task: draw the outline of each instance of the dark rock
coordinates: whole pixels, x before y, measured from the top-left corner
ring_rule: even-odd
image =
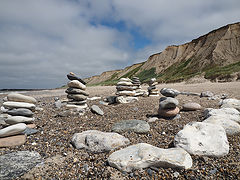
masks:
[[[104,115],[104,112],[96,105],[92,105],[91,107],[91,111],[94,113],[98,114],[102,116]]]
[[[33,152],[27,151],[17,151],[19,152],[15,152],[7,154],[0,156],[0,178],[1,180],[16,179],[16,178],[21,176],[30,170],[38,164],[42,162],[42,160],[40,154],[37,152],[31,151]]]
[[[70,88],[72,87],[68,88],[65,92],[69,94],[82,94],[86,96],[89,96],[89,93],[84,90],[83,90],[76,88]]]
[[[171,97],[175,97],[181,93],[177,90],[170,88],[162,88],[160,91],[160,93],[164,96]]]
[[[70,74],[70,72],[67,76],[68,79],[71,80],[77,80],[83,84],[84,84],[85,86],[86,82],[82,80],[82,79],[78,77],[73,74]]]
[[[39,130],[30,128],[27,127],[24,131],[23,134],[29,135],[36,134],[38,131],[39,133]]]
[[[32,117],[33,116],[33,112],[31,110],[24,108],[18,108],[16,109],[12,109],[7,111],[8,114],[15,116],[21,116]]]

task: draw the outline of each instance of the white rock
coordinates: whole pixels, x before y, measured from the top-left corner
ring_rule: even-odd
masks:
[[[68,83],[68,87],[74,88],[78,88],[84,90],[86,89],[86,86],[77,80],[73,80],[69,82]]]
[[[111,151],[111,150],[130,143],[129,139],[128,139],[121,135],[117,133],[103,132],[95,130],[88,130],[90,131],[85,131],[81,133],[76,133],[73,135],[72,142],[74,146],[78,149],[80,149],[84,148],[92,152],[102,152]]]
[[[26,108],[34,111],[36,107],[35,105],[31,103],[20,102],[6,101],[8,102],[4,102],[3,105],[4,107],[9,109],[18,108]]]
[[[225,130],[227,135],[232,135],[240,133],[240,125],[236,122],[228,119],[228,115],[214,115],[216,116],[211,116],[204,120],[203,122],[207,123],[216,124],[222,126]]]
[[[6,137],[8,136],[21,134],[26,128],[27,127],[26,124],[22,123],[17,123],[19,124],[12,125],[7,127],[0,130],[0,138],[2,137]]]
[[[226,99],[222,100],[221,104],[221,108],[234,108],[238,110],[239,112],[240,110],[240,100],[236,99]]]
[[[149,118],[148,118],[147,122],[151,123],[157,121],[158,119],[158,117],[151,117]]]
[[[36,99],[32,97],[16,93],[9,93],[7,97],[8,101],[23,102],[35,104],[37,103]]]
[[[119,81],[117,84],[117,86],[121,86],[119,85],[124,86],[133,86],[132,82],[124,81]]]
[[[179,131],[175,137],[174,142],[176,147],[179,147],[184,149],[191,154],[195,155],[199,155],[216,157],[220,157],[228,154],[229,150],[229,144],[227,138],[226,133],[223,127],[219,125],[209,123],[199,122],[191,122],[184,126],[183,130]]]
[[[136,92],[137,91],[127,91],[123,90],[125,91],[120,91],[116,92],[116,95],[123,96],[135,96]]]
[[[191,167],[192,165],[192,159],[190,155],[184,150],[180,148],[163,149],[144,143],[140,143],[138,144],[129,146],[129,147],[122,149],[111,154],[108,159],[109,165],[118,169],[121,171],[130,172],[136,169],[140,169],[150,167],[160,167],[167,168],[169,167],[174,168],[187,169]]]
[[[84,109],[88,107],[88,105],[87,104],[81,105],[67,104],[66,107],[68,109]]]
[[[98,100],[102,98],[100,97],[90,97],[92,98],[87,98],[87,100],[93,101],[94,100]]]
[[[5,121],[6,123],[12,125],[12,124],[23,123],[29,123],[34,121],[34,118],[27,117],[21,116],[8,116],[6,120]]]
[[[9,110],[7,109],[2,106],[1,106],[0,111],[3,113],[5,113]]]
[[[224,116],[228,116],[228,119],[231,120],[235,121],[239,123],[240,123],[240,112],[234,108],[222,108],[218,109],[208,108],[204,110],[204,117],[207,118],[211,116],[217,116],[219,115]]]
[[[137,97],[126,97],[120,96],[116,98],[116,102],[119,103],[123,104],[126,103],[133,103],[139,100],[138,99]]]

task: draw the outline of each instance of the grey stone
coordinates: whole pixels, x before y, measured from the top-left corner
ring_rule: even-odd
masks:
[[[132,82],[126,81],[119,81],[117,84],[117,86],[133,86]]]
[[[31,103],[20,102],[6,101],[8,102],[4,102],[3,105],[5,108],[9,109],[20,108],[24,108],[29,109],[34,111],[36,107],[35,105]]]
[[[130,143],[129,139],[128,139],[121,135],[116,133],[104,132],[99,131],[95,130],[89,130],[81,133],[75,133],[72,138],[72,142],[74,146],[78,149],[82,149],[83,148],[95,153],[104,152],[110,151],[121,146],[126,145]]]
[[[108,96],[107,98],[106,96],[106,101],[110,103],[108,104],[112,104],[116,103],[116,100],[117,96]]]
[[[191,122],[184,126],[183,130],[179,131],[175,137],[174,141],[175,147],[179,147],[184,149],[191,154],[195,155],[206,156],[217,157],[221,157],[227,155],[229,152],[229,143],[224,129],[222,126],[209,123],[199,122]]]
[[[177,99],[170,97],[161,97],[159,101],[160,101],[159,104],[159,108],[164,109],[172,109],[176,108],[176,107],[179,103]]]
[[[160,93],[164,96],[171,97],[175,97],[181,93],[177,90],[170,88],[162,88],[160,91]]]
[[[68,87],[81,89],[84,90],[86,89],[86,86],[82,83],[77,80],[73,80],[69,82],[68,83]]]
[[[185,103],[183,106],[183,110],[188,111],[192,111],[201,110],[202,108],[200,104],[192,102],[188,102],[190,103]]]
[[[15,109],[12,109],[7,111],[8,114],[10,115],[17,116],[21,116],[32,117],[33,116],[33,112],[31,110],[24,108],[19,108]]]
[[[132,91],[137,89],[136,86],[123,86],[119,85],[117,86],[116,87],[117,91],[124,91],[122,90]]]
[[[56,108],[60,109],[62,106],[62,104],[60,100],[57,100],[54,104]]]
[[[176,168],[185,169],[191,168],[192,164],[192,159],[190,155],[184,150],[180,148],[163,149],[144,143],[141,143],[133,145],[117,151],[111,154],[108,159],[109,165],[118,169],[121,171],[126,172],[130,172],[134,170],[139,169],[150,167]]]
[[[104,115],[104,112],[96,105],[92,105],[91,107],[91,111],[102,116]]]
[[[72,99],[76,101],[83,101],[87,99],[87,96],[75,94],[69,94],[66,96],[70,99]]]
[[[149,132],[150,128],[149,124],[145,121],[139,120],[123,120],[125,121],[121,121],[114,124],[112,128],[112,131],[117,132],[121,132],[132,131],[138,133],[145,133]]]
[[[68,88],[65,92],[69,94],[82,94],[86,96],[89,96],[89,93],[83,90],[76,88]]]
[[[30,128],[27,127],[24,131],[23,134],[29,135],[36,134],[38,131],[39,133],[39,130]]]
[[[204,91],[206,92],[201,92],[200,97],[211,97],[215,95],[210,91]]]
[[[28,96],[16,93],[9,93],[7,97],[8,101],[21,102],[36,104],[37,102],[35,98]]]
[[[19,124],[12,125],[2,129],[0,129],[0,138],[3,137],[7,137],[13,135],[18,135],[22,133],[26,128],[26,124],[22,123],[17,123]]]
[[[12,124],[25,123],[29,123],[34,121],[36,119],[31,117],[17,116],[8,116],[5,121],[6,123],[12,125]]]
[[[85,81],[78,77],[73,73],[69,73],[68,75],[67,73],[67,78],[70,80],[77,80],[83,84],[85,85],[87,83]]]
[[[21,176],[30,170],[38,164],[42,162],[42,159],[39,153],[38,152],[22,151],[17,151],[19,152],[15,152],[7,154],[0,156],[0,179],[5,180],[12,179],[16,179],[16,178]]]

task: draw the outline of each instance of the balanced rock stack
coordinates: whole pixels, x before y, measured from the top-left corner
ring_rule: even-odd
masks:
[[[156,82],[156,78],[152,78],[150,81],[148,89],[149,95],[150,96],[159,96],[159,93],[157,87],[156,89],[156,85],[159,83]]]
[[[179,103],[177,99],[175,97],[180,93],[176,90],[175,90],[168,88],[164,88],[160,90],[161,94],[165,96],[166,97],[161,97],[159,101],[159,107],[158,112],[159,116],[163,117],[172,118],[176,116],[179,112],[181,110],[177,107]]]
[[[134,86],[131,79],[127,78],[121,78],[119,82],[117,84],[116,88],[117,90],[116,95],[121,96],[135,96],[136,92],[135,89],[136,91],[136,86]]]
[[[88,107],[86,103],[87,101],[87,97],[90,95],[88,94],[90,93],[86,92],[86,88],[85,84],[87,84],[81,79],[76,76],[75,75],[75,74],[71,72],[67,76],[70,81],[69,83],[68,81],[68,88],[65,92],[69,95],[67,95],[68,101],[66,107],[69,108],[76,108],[83,109]]]
[[[1,118],[4,122],[4,128],[0,129],[0,147],[4,147],[15,146],[24,144],[26,140],[26,136],[24,134],[23,136],[25,129],[26,131],[27,125],[25,124],[30,124],[34,121],[34,117],[33,117],[36,106],[35,107],[36,102],[37,102],[35,98],[16,93],[10,93],[7,97],[7,101],[3,103],[3,107],[1,109],[3,113],[2,115],[1,113]]]

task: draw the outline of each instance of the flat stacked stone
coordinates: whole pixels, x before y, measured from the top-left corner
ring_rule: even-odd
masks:
[[[119,82],[117,84],[116,88],[117,90],[116,95],[121,96],[135,96],[136,92],[136,86],[134,86],[131,79],[127,78],[121,78]]]
[[[149,96],[159,96],[159,93],[157,87],[156,89],[156,85],[159,83],[156,82],[156,78],[152,78],[149,83],[148,92],[149,92]]]
[[[37,102],[35,98],[28,96],[16,93],[9,93],[7,97],[5,102],[3,103],[3,107],[5,110],[2,117],[4,117],[3,119],[5,123],[4,128],[0,129],[0,147],[5,147],[16,146],[24,144],[26,140],[26,135],[23,135],[25,130],[27,129],[27,125],[25,124],[32,124],[34,120],[34,117],[33,117],[36,106],[35,107],[36,102]]]
[[[74,73],[70,72],[67,76],[67,77],[70,81],[68,83],[68,88],[65,92],[68,94],[67,97],[68,99],[66,107],[69,108],[78,108],[83,109],[88,107],[86,103],[87,102],[87,98],[89,95],[89,94],[86,90],[85,82],[81,79],[77,77]]]
[[[166,88],[163,88],[160,92],[162,92],[160,93],[166,97],[161,97],[159,101],[159,107],[158,112],[159,116],[164,117],[172,118],[176,116],[179,112],[181,110],[177,107],[179,103],[177,99],[173,97],[176,97],[174,96],[170,93],[162,93],[164,92],[169,89]],[[164,91],[162,90],[164,89]]]

